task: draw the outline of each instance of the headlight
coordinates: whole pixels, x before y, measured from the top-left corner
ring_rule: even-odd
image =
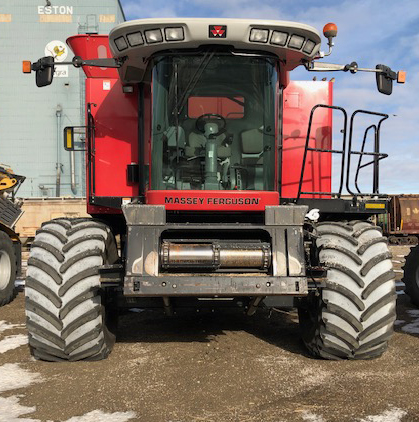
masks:
[[[151,44],[154,43],[161,42],[163,41],[162,34],[160,29],[155,29],[151,30],[148,30],[144,32],[147,43]]]
[[[171,28],[165,28],[165,37],[166,41],[170,42],[171,41],[180,41],[184,40],[184,35],[183,28],[181,27],[173,27]]]
[[[310,54],[312,53],[314,48],[316,45],[316,43],[311,40],[307,40],[307,41],[303,49],[303,53],[304,52],[308,54]]]
[[[273,31],[271,39],[271,44],[279,45],[281,46],[285,46],[287,41],[288,35],[287,33],[277,31]]]
[[[304,42],[305,38],[301,36],[297,35],[292,35],[288,44],[288,46],[291,48],[297,49],[300,50]]]
[[[124,37],[122,36],[114,40],[116,46],[119,51],[121,51],[127,48],[128,48],[128,46]]]
[[[127,35],[127,38],[129,43],[132,47],[144,44],[144,41],[141,32],[135,32],[137,33],[132,33]]]
[[[269,35],[269,30],[267,29],[259,29],[253,28],[250,33],[250,41],[253,42],[267,43]]]

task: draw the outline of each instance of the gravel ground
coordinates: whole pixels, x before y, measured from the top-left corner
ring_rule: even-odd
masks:
[[[36,361],[30,356],[24,324],[24,293],[20,293],[12,303],[0,309],[0,422],[27,421],[108,422],[142,421],[241,421],[378,422],[419,421],[419,309],[412,307],[399,282],[399,291],[395,334],[385,355],[377,360],[333,362],[313,359],[308,355],[299,339],[298,320],[295,312],[260,312],[251,318],[236,314],[189,315],[170,319],[157,312],[128,312],[122,316],[117,342],[110,357],[103,362],[51,363]],[[409,247],[391,247],[398,280],[402,277],[402,266]]]

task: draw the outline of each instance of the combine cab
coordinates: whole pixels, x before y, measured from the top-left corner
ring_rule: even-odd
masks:
[[[15,195],[20,185],[25,179],[25,177],[14,174],[12,170],[0,164],[0,306],[7,304],[13,299],[15,292],[15,281],[16,277],[21,271],[21,245],[18,234],[15,231],[15,225],[23,213],[20,202],[16,200]]]
[[[332,82],[290,82],[290,71],[303,64],[309,71],[375,71],[379,90],[390,95],[397,74],[382,64],[375,69],[361,69],[354,63],[339,66],[316,61],[329,54],[337,31],[335,25],[327,24],[324,31],[329,43],[328,54],[320,51],[321,38],[315,28],[291,22],[217,19],[148,19],[122,23],[107,36],[77,35],[66,40],[76,55],[71,64],[86,71],[86,126],[64,128],[65,149],[85,149],[87,165],[88,211],[92,219],[57,219],[45,223],[35,238],[28,263],[26,314],[31,348],[35,357],[47,360],[102,359],[110,353],[114,339],[113,320],[119,307],[161,307],[169,316],[182,308],[235,307],[252,316],[259,308],[298,307],[303,340],[313,355],[329,359],[359,359],[380,356],[386,349],[395,317],[395,282],[386,239],[368,217],[386,211],[386,197],[378,192],[379,161],[387,156],[379,151],[380,128],[387,115],[358,109],[349,120],[345,110],[332,105]],[[353,123],[361,113],[376,118],[376,123],[366,130],[374,132],[374,146],[370,151],[364,142],[357,151],[352,141]],[[46,57],[33,64],[25,63],[26,71],[35,70],[38,87],[51,83],[54,67],[53,58]],[[372,191],[368,193],[359,192],[357,177],[366,165],[373,169]],[[343,143],[332,142],[332,112],[343,114]],[[338,156],[338,190],[332,191],[332,155]],[[340,198],[344,187],[354,198],[347,200]],[[81,145],[77,137],[80,132],[85,133],[86,143]],[[353,167],[357,170],[354,181],[349,178]],[[114,237],[121,239],[119,251]]]

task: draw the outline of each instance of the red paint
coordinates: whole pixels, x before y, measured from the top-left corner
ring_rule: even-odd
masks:
[[[108,215],[113,214],[122,214],[122,210],[118,208],[112,208],[100,206],[92,205],[88,203],[87,204],[87,213],[91,215],[108,214]]]
[[[211,191],[197,190],[180,191],[176,190],[151,190],[146,193],[146,199],[148,204],[157,205],[165,205],[167,210],[176,210],[201,211],[205,210],[216,211],[264,211],[267,205],[279,205],[279,196],[278,192],[255,191],[223,191],[215,190]]]
[[[205,114],[217,114],[227,119],[240,119],[244,117],[244,106],[235,102],[238,101],[244,103],[245,99],[238,96],[234,97],[235,101],[227,97],[194,97],[190,96],[188,100],[188,118],[197,118]]]
[[[212,35],[212,37],[217,38],[215,37],[225,38],[226,36],[226,26],[221,26],[213,25],[215,26],[210,26],[210,31]]]
[[[323,104],[332,105],[332,82],[292,81],[284,91],[283,124],[282,189],[282,198],[293,198],[297,196],[306,137],[311,109],[317,104]],[[302,191],[312,191],[331,192],[331,174],[332,168],[331,153],[308,151],[302,187]],[[317,148],[330,149],[332,142],[332,111],[325,109],[317,109],[314,115],[309,146]],[[302,195],[302,197],[320,197],[327,198],[327,195]]]
[[[86,103],[94,103],[98,106],[91,108],[95,123],[95,151],[93,159],[95,166],[95,196],[133,197],[138,196],[138,184],[127,184],[127,165],[133,162],[138,164],[138,91],[128,94],[123,93],[120,81],[115,79],[109,79],[87,78],[86,83]]]
[[[109,46],[109,40],[107,35],[76,35],[68,38],[66,41],[76,56],[79,56],[83,59],[112,58]],[[88,78],[111,78],[118,79],[118,73],[116,69],[112,68],[104,68],[87,66],[83,66],[83,70]]]

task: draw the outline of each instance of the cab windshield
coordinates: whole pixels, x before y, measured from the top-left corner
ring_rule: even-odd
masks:
[[[227,54],[208,51],[202,54],[165,56],[155,59],[152,90],[153,112],[152,126],[151,189],[162,190],[266,190],[271,191],[275,189],[275,96],[277,72],[274,59],[269,58]]]

